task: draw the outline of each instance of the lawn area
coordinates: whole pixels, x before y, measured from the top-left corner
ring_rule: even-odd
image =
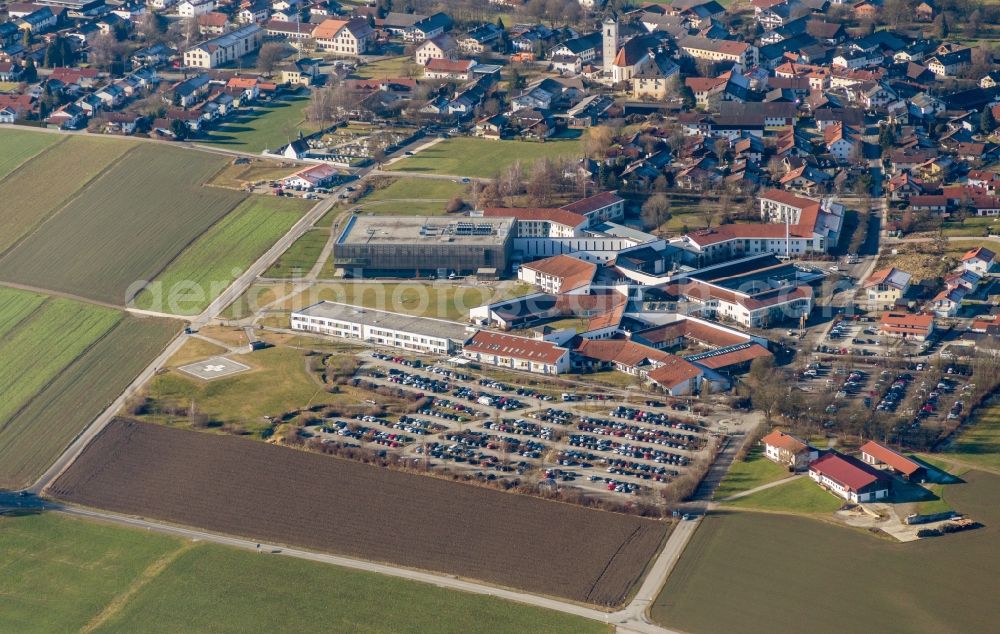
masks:
[[[308,91],[300,91],[300,93],[282,98],[276,101],[255,106],[252,112],[241,112],[209,132],[206,137],[195,139],[195,142],[223,146],[229,149],[252,153],[258,153],[266,149],[276,149],[296,139],[300,131],[306,134],[315,132],[319,126],[306,120],[305,110],[309,103]]]
[[[745,460],[733,463],[724,480],[720,483],[715,492],[715,499],[717,500],[761,486],[791,476],[788,470],[766,458],[763,454],[762,448],[758,445],[751,449]]]
[[[964,462],[1000,470],[1000,403],[994,402],[977,410],[974,422],[967,425],[961,433],[951,444],[941,457],[946,460],[951,455]]]
[[[250,163],[229,164],[218,173],[212,177],[208,184],[215,186],[237,189],[242,189],[249,183],[277,180],[286,177],[300,168],[299,164],[289,163],[283,163],[276,161],[261,159],[250,159]]]
[[[542,143],[521,141],[495,141],[463,137],[447,139],[419,152],[414,156],[392,164],[390,170],[477,177],[493,177],[513,162],[519,161],[526,167],[538,159],[575,158],[581,155],[581,146],[578,140],[559,140]]]
[[[24,315],[0,341],[0,392],[4,395],[0,401],[0,423],[5,423],[41,389],[85,350],[112,328],[122,315],[117,311],[58,298],[47,300],[29,315]],[[15,301],[12,306],[18,314],[23,313],[23,302]],[[7,313],[7,306],[1,306],[0,319],[11,322],[1,317]],[[6,451],[5,443],[0,443],[0,451]],[[35,301],[35,294],[30,294],[28,301]]]
[[[276,306],[289,310],[301,308],[320,301],[332,301],[419,316],[456,320],[464,320],[470,309],[480,306],[492,296],[492,288],[479,286],[462,286],[447,282],[435,283],[403,282],[399,283],[355,282],[322,282]]]
[[[353,402],[354,398],[347,394],[328,394],[316,377],[306,369],[310,359],[300,350],[283,347],[273,347],[233,358],[253,369],[232,376],[205,382],[174,369],[156,377],[148,384],[148,393],[152,400],[150,410],[145,419],[177,427],[191,428],[191,421],[186,414],[179,415],[166,412],[176,408],[186,409],[193,401],[197,412],[207,415],[214,425],[237,425],[251,433],[258,433],[271,426],[263,419],[264,415],[279,417],[286,412],[315,405],[336,403],[348,399]],[[172,359],[170,367],[175,368],[178,363]]]
[[[399,178],[386,187],[373,191],[361,199],[357,203],[366,213],[404,215],[443,215],[448,202],[455,196],[467,197],[468,186],[448,180],[413,178]]]
[[[20,165],[38,153],[62,140],[62,135],[43,133],[5,128],[0,130],[0,146],[3,150],[0,154],[0,179],[4,178]]]
[[[393,78],[406,77],[409,70],[418,68],[411,56],[404,56],[389,58],[381,60],[358,67],[356,71],[352,74],[352,77],[363,79],[382,78]]]
[[[52,514],[0,517],[0,579],[0,629],[8,632],[39,633],[80,631],[118,596],[122,595],[153,563],[176,552],[182,545],[181,541],[157,534],[114,528],[101,524],[71,519]]]
[[[245,194],[202,186],[203,182],[225,165],[226,159],[219,156],[156,144],[142,143],[134,145],[125,158],[116,162],[73,197],[70,202],[40,225],[0,259],[0,279],[77,295],[123,306],[143,282],[153,279],[187,247],[246,198]]]
[[[124,158],[134,143],[114,139],[91,136],[61,137],[62,142],[52,145],[23,164],[21,168],[0,182],[0,200],[4,201],[0,215],[0,253],[7,249],[39,223],[56,211],[84,186],[117,160]],[[34,136],[48,139],[52,136],[35,133]]]
[[[277,278],[300,277],[308,274],[317,261],[330,236],[330,230],[325,228],[313,228],[308,231],[292,244],[286,252],[265,272],[264,277]]]
[[[108,406],[180,330],[180,324],[175,320],[126,315],[112,329],[63,370],[3,427],[0,437],[0,488],[20,487],[29,484],[38,478],[80,431]],[[87,310],[75,308],[78,320]]]
[[[876,538],[865,532],[807,518],[763,513],[723,512],[706,516],[651,609],[653,620],[666,626],[688,632],[772,632],[801,630],[807,622],[809,632],[840,633],[853,628],[848,623],[863,623],[864,631],[949,632],[993,632],[1000,611],[995,600],[996,580],[1000,574],[1000,551],[995,547],[1000,536],[1000,476],[970,471],[965,483],[949,486],[948,501],[986,526],[963,534],[903,543]],[[717,610],[710,606],[725,601]]]
[[[843,501],[832,494],[822,489],[808,477],[803,476],[780,485],[728,502],[723,503],[729,506],[746,509],[795,513],[831,513],[842,507]]]
[[[211,544],[200,544],[147,532],[49,514],[0,518],[0,611],[4,616],[2,630],[22,633],[80,631],[89,625],[97,632],[208,632],[220,633],[321,632],[495,632],[608,633],[609,627],[598,622],[484,596],[456,592],[421,583],[285,557],[258,554]]]
[[[310,207],[310,203],[302,200],[264,196],[256,196],[247,200],[208,230],[186,249],[136,297],[134,303],[137,307],[175,314],[192,315],[200,313],[240,274],[295,224]]]
[[[1000,231],[1000,224],[997,223],[997,219],[992,217],[983,217],[973,216],[958,222],[942,222],[942,231],[943,235],[951,237],[980,237],[984,236],[989,228]]]

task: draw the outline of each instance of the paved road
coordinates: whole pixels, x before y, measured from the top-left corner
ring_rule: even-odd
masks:
[[[437,180],[447,180],[463,182],[463,179],[472,182],[488,183],[495,180],[491,178],[475,177],[469,177],[460,175],[429,173],[413,171],[375,170],[371,174],[375,176],[387,176],[428,179]]]

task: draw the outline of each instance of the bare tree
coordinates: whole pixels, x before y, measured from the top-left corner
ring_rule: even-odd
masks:
[[[595,126],[587,129],[581,138],[584,154],[586,157],[600,160],[605,158],[608,150],[614,142],[614,136],[613,132],[609,127],[603,126]]]
[[[641,217],[644,227],[648,230],[657,230],[670,218],[671,201],[664,193],[656,193],[649,197],[642,206],[641,213]]]
[[[284,56],[285,52],[285,48],[282,44],[275,42],[268,42],[261,47],[258,54],[257,63],[258,70],[269,77],[278,63]]]

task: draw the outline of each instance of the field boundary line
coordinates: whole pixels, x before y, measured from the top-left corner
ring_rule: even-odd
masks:
[[[102,341],[118,328],[125,318],[125,313],[119,309],[118,314],[119,319],[109,328],[85,348],[76,356],[53,376],[42,386],[23,404],[4,421],[0,425],[0,436],[4,433],[13,421],[21,415],[36,399],[73,366],[81,359],[89,353],[98,343]],[[43,305],[48,304],[47,300]]]
[[[196,542],[186,541],[177,548],[151,563],[123,592],[116,596],[79,631],[83,634],[88,634],[94,631],[120,612],[139,591],[161,574],[182,555],[194,548]]]
[[[7,248],[0,252],[0,263],[12,252],[25,241],[36,233],[75,201],[92,184],[106,175],[108,171],[122,161],[139,146],[131,145],[127,150],[114,160],[110,162],[96,174],[78,187],[63,203],[38,220],[27,233],[23,235]],[[59,143],[50,147],[54,148],[66,142],[69,136],[65,136]]]
[[[251,195],[244,194],[244,198],[242,199],[203,231],[189,241],[178,251],[158,270],[154,274],[150,276],[150,283],[154,281],[168,269],[173,263],[177,261],[200,239],[225,220],[247,201],[251,199]],[[125,304],[126,307],[133,303],[140,293],[146,289],[148,283],[135,292],[132,296],[126,299]],[[208,187],[206,181],[201,183],[200,187]],[[184,318],[184,316],[176,316],[179,318]],[[138,307],[132,307],[138,309]]]
[[[62,291],[52,290],[40,287],[0,279],[0,286],[44,295],[48,298],[60,298],[121,312],[125,310],[125,307],[97,300],[76,295]]]
[[[64,137],[55,143],[49,146],[42,148],[37,152],[29,157],[8,173],[0,180],[0,183],[5,182],[13,176],[17,174],[25,168],[29,164],[42,155],[64,143],[68,137]]]

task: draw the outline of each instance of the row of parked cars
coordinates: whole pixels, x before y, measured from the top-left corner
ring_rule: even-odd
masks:
[[[640,409],[623,406],[619,406],[609,412],[609,415],[613,417],[639,421],[662,426],[694,432],[700,431],[698,427],[689,423],[674,420],[664,413],[653,412]]]

